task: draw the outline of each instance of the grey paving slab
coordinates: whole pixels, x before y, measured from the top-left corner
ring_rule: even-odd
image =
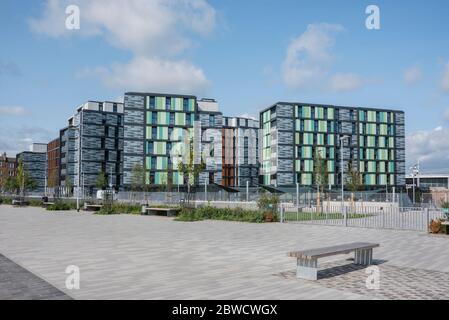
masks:
[[[407,277],[407,282],[422,290],[431,279],[426,276],[424,283],[419,278],[436,271],[439,278],[445,281],[449,268],[449,238],[408,231],[380,230],[295,224],[255,224],[217,221],[206,221],[190,223],[176,222],[166,217],[120,215],[106,216],[72,212],[48,212],[39,208],[15,208],[0,205],[0,252],[76,299],[218,299],[395,299],[401,296],[407,297],[409,287],[375,296],[364,289],[365,280],[364,271],[337,276],[333,280],[309,282],[282,275],[294,273],[296,261],[286,255],[292,251],[353,242],[379,242],[381,247],[374,249],[374,258],[383,261],[381,268],[396,275],[387,278],[393,287],[397,282],[395,277],[413,270]],[[65,268],[73,264],[80,268],[81,276],[80,289],[68,291],[65,287]],[[336,263],[349,256],[337,256],[320,259],[320,265]],[[350,277],[351,283],[341,280]],[[439,296],[437,291],[430,296]]]

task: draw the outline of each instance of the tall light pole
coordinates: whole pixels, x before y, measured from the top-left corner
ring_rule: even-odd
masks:
[[[412,178],[413,184],[412,188],[413,200],[413,204],[414,206],[416,202],[415,191],[415,178],[418,173],[419,175],[419,164],[417,165],[413,165],[415,166],[410,167],[412,174]]]
[[[344,177],[343,158],[343,141],[351,137],[347,135],[346,135],[339,137],[340,143],[340,162],[341,180],[341,206],[342,212],[343,214],[344,206]]]

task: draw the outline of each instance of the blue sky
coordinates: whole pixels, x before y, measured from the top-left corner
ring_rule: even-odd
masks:
[[[117,100],[127,91],[146,91],[183,92],[217,99],[225,115],[257,115],[259,110],[277,101],[297,101],[400,109],[406,111],[407,137],[407,159],[410,164],[419,159],[426,171],[449,171],[449,100],[449,44],[447,40],[449,3],[445,1],[306,1],[271,0],[219,1],[214,0],[160,1],[72,0],[22,1],[2,0],[0,4],[0,36],[3,41],[0,55],[0,151],[18,152],[32,142],[54,138],[78,105],[88,100]],[[67,4],[78,4],[81,15],[81,30],[67,30],[64,26]],[[368,30],[365,26],[365,9],[370,3],[380,7],[380,30]]]

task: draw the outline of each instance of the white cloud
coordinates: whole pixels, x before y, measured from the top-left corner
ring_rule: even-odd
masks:
[[[209,85],[209,83],[202,70],[193,65],[189,62],[184,60],[174,61],[137,57],[127,64],[115,64],[110,68],[102,68],[86,69],[79,76],[96,76],[100,77],[106,86],[123,90],[124,91],[131,90],[152,90],[164,92],[172,92],[174,87],[179,93],[201,93],[205,91]]]
[[[363,80],[357,75],[352,73],[348,73],[346,74],[336,74],[332,77],[330,82],[330,86],[332,90],[337,92],[352,91],[357,89],[363,86]]]
[[[420,131],[412,133],[406,137],[407,168],[419,161],[424,172],[449,172],[449,139],[446,138],[449,136],[449,128],[441,126],[429,131]]]
[[[18,106],[0,106],[0,115],[4,115],[15,116],[25,115],[27,112],[25,108]]]
[[[201,69],[180,56],[188,48],[192,47],[195,42],[196,37],[203,37],[209,35],[214,31],[216,22],[216,10],[205,0],[98,0],[94,1],[82,0],[47,0],[44,12],[41,18],[29,20],[30,27],[34,32],[53,37],[57,37],[73,35],[104,37],[112,46],[131,52],[134,57],[127,63],[116,63],[110,66],[99,66],[81,71],[78,76],[97,74],[107,86],[132,90],[166,90],[173,91],[201,90],[208,86],[209,82]],[[65,7],[70,4],[74,4],[80,6],[80,30],[65,30]]]
[[[247,118],[249,119],[256,120],[258,119],[254,116],[250,114],[246,113],[239,115],[238,117],[243,118]]]
[[[449,61],[445,66],[443,73],[443,76],[441,80],[441,86],[443,90],[449,92]]]
[[[404,72],[404,79],[406,83],[410,85],[415,84],[421,80],[422,76],[422,71],[420,67],[418,66],[413,66],[409,68]]]
[[[47,143],[51,140],[57,137],[57,133],[55,133],[45,128],[38,127],[34,126],[13,126],[1,124],[0,129],[0,152],[5,152],[13,157],[14,154],[29,150],[29,146],[34,142],[39,143]]]

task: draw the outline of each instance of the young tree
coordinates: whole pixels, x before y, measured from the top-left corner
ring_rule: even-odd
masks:
[[[67,190],[69,196],[72,193],[73,185],[72,181],[69,175],[66,175],[65,178],[65,186]]]
[[[146,187],[145,171],[141,164],[135,164],[132,169],[131,174],[131,191],[137,192],[138,191],[143,191],[147,188]]]
[[[104,172],[100,172],[97,177],[96,180],[96,185],[97,189],[104,190],[108,187],[108,181],[106,176]]]
[[[321,196],[324,192],[324,188],[328,183],[328,176],[325,158],[322,156],[320,150],[317,149],[314,155],[314,180],[317,190],[317,212],[321,212]]]
[[[354,194],[355,192],[363,190],[364,186],[363,185],[363,181],[361,173],[358,171],[354,162],[349,162],[348,174],[346,178],[346,184],[347,188],[351,191],[351,202],[352,208],[354,205]]]
[[[16,177],[9,177],[5,180],[3,188],[6,192],[13,193],[17,193],[18,187],[18,185]]]
[[[19,159],[19,163],[17,168],[16,183],[18,189],[21,197],[25,196],[26,191],[31,190],[29,191],[36,189],[37,187],[37,183],[30,175],[28,171],[23,165],[22,159]]]

